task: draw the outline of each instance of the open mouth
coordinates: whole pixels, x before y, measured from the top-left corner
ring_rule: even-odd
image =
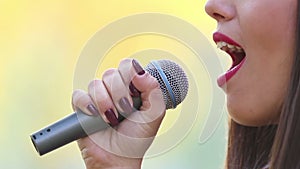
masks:
[[[231,44],[228,43],[223,41],[219,41],[218,43],[217,41],[217,47],[222,50],[229,54],[231,57],[233,61],[232,65],[230,69],[230,70],[237,66],[238,65],[242,62],[246,55],[245,51],[244,50],[244,49],[239,46]]]
[[[223,74],[218,77],[217,81],[219,86],[223,88],[228,81],[233,77],[235,76],[235,75],[240,69],[243,65],[245,61],[246,53],[244,49],[237,43],[229,37],[219,32],[217,32],[213,34],[213,39],[217,45],[218,48],[224,51],[230,55],[232,59],[232,65],[230,69],[228,70]]]

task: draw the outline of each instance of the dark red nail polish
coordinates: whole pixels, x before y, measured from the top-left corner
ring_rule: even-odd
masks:
[[[109,110],[105,111],[105,113],[104,113],[107,119],[110,123],[111,126],[115,126],[119,124],[117,123],[119,123],[115,114],[113,110],[111,109],[107,109]]]
[[[132,83],[132,81],[129,85],[129,89],[133,97],[139,97],[140,95],[140,93],[135,87]]]
[[[142,75],[146,72],[145,71],[138,62],[134,59],[132,60],[132,64],[134,68],[138,75]]]
[[[93,104],[91,104],[87,106],[87,108],[94,116],[98,116],[99,115],[99,111],[97,110]]]

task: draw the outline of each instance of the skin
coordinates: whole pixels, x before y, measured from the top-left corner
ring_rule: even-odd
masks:
[[[104,112],[109,109],[118,110],[121,112],[125,111],[123,107],[119,102],[120,99],[125,97],[129,100],[132,108],[131,92],[128,90],[130,82],[141,92],[142,106],[140,107],[140,111],[134,111],[131,115],[116,126],[96,133],[85,138],[78,140],[78,145],[81,151],[82,156],[85,162],[87,169],[100,169],[109,168],[136,169],[141,167],[142,161],[144,154],[151,144],[157,132],[165,113],[165,105],[159,85],[155,78],[146,73],[139,76],[133,67],[131,59],[125,59],[120,62],[118,69],[110,69],[104,72],[101,80],[97,79],[90,82],[87,92],[80,90],[73,91],[72,104],[74,110],[79,109],[90,115],[94,114],[87,107],[92,104],[105,121],[109,123],[108,118],[106,117]]]
[[[269,0],[209,0],[205,8],[207,13],[218,22],[217,32],[223,33],[242,46],[246,53],[246,60],[244,64],[234,77],[229,80],[223,88],[226,93],[229,113],[234,120],[243,125],[256,126],[277,123],[281,107],[288,83],[291,65],[292,62],[296,14],[296,0],[283,0],[279,1]],[[109,122],[104,113],[107,109],[119,110],[123,110],[119,103],[120,98],[127,97],[132,105],[132,101],[128,89],[130,81],[140,91],[143,104],[140,111],[135,112],[131,114],[130,119],[126,119],[117,126],[94,134],[88,137],[78,140],[78,144],[87,168],[89,169],[110,168],[129,168],[133,169],[141,167],[143,156],[146,151],[150,146],[164,116],[165,112],[163,101],[157,81],[146,73],[143,75],[138,75],[133,70],[130,59],[124,59],[119,65],[118,70],[114,69],[110,69],[105,72],[101,80],[95,80],[91,81],[87,92],[80,90],[75,90],[73,94],[72,103],[75,110],[79,108],[89,115],[94,114],[87,109],[88,105],[93,104],[106,122]],[[136,140],[131,138],[147,138],[146,141]],[[157,105],[153,107],[150,105]]]
[[[205,9],[208,14],[217,21],[217,29],[216,31],[226,35],[242,46],[246,53],[246,59],[243,65],[234,77],[229,80],[223,88],[227,96],[227,105],[230,116],[237,122],[243,125],[254,126],[258,126],[270,124],[278,122],[280,112],[283,100],[286,94],[286,89],[288,85],[291,66],[293,59],[296,12],[297,0],[286,0],[282,1],[266,0],[208,0]]]

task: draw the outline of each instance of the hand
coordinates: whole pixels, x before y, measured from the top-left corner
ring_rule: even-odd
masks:
[[[151,144],[157,132],[165,113],[165,105],[159,85],[156,79],[143,70],[136,60],[126,59],[120,62],[118,69],[110,69],[103,73],[102,80],[95,80],[91,81],[88,87],[88,92],[77,90],[73,91],[72,104],[74,110],[80,109],[84,112],[90,115],[96,115],[100,114],[104,120],[112,126],[102,131],[93,134],[77,141],[87,168],[89,169],[116,168],[140,168],[144,154]],[[140,96],[142,101],[142,105],[139,110],[134,110],[133,105],[132,96]],[[117,119],[121,116],[116,112],[123,112],[130,115],[120,123]]]

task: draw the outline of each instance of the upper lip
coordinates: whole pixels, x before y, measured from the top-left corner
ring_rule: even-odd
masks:
[[[213,39],[215,42],[216,43],[222,41],[235,46],[240,47],[242,46],[227,36],[219,32],[217,32],[213,34]]]
[[[219,32],[217,32],[213,34],[213,39],[217,45],[218,42],[224,42],[228,44],[233,45],[237,47],[241,48],[242,52],[238,53],[229,51],[230,50],[225,50],[225,52],[227,52],[231,57],[233,61],[232,65],[230,69],[231,69],[240,63],[245,57],[245,55],[246,55],[244,50],[241,45],[236,42],[227,36]]]

